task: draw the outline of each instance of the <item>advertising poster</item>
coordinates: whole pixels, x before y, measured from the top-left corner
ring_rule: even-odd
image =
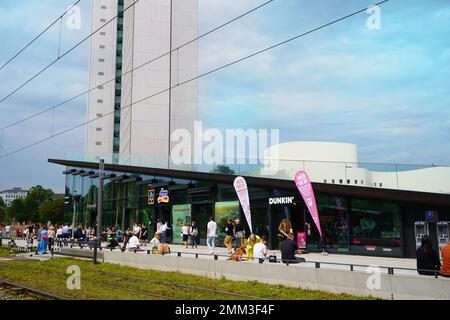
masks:
[[[217,202],[215,205],[215,214],[216,222],[218,227],[217,234],[219,241],[223,240],[226,235],[225,229],[228,219],[232,219],[235,220],[239,218],[240,214],[240,205],[239,201],[233,201],[229,202]]]
[[[299,248],[302,249],[306,249],[307,247],[307,237],[306,232],[298,232],[297,235],[297,243]]]
[[[174,227],[173,234],[173,243],[176,244],[181,244],[183,243],[181,233],[181,229],[185,223],[190,223],[191,221],[191,207],[190,203],[185,205],[176,205],[172,206],[172,213],[173,229]]]

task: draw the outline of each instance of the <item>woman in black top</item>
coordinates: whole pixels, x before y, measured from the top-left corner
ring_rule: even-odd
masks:
[[[428,236],[422,237],[422,244],[420,248],[416,250],[417,261],[417,265],[418,273],[422,275],[435,275],[435,271],[439,272],[441,264],[438,253],[434,250],[432,244],[432,239]]]

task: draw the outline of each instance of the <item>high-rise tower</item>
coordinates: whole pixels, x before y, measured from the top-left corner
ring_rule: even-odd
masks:
[[[115,161],[125,162],[128,158],[132,164],[144,164],[167,168],[170,152],[170,134],[178,128],[188,129],[191,133],[197,116],[197,82],[193,81],[178,87],[177,85],[198,75],[198,58],[197,41],[178,49],[182,45],[196,38],[198,34],[198,0],[140,0],[133,6],[134,0],[95,0],[92,5],[92,30],[96,30],[119,13],[119,17],[92,37],[90,57],[90,88],[94,87],[112,79],[116,79],[98,88],[89,94],[87,120],[99,119],[88,124],[86,142],[86,153],[90,159],[103,157]],[[148,99],[142,100],[165,90],[166,91]]]

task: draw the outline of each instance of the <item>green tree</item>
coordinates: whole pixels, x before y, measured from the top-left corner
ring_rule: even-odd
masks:
[[[50,189],[45,189],[39,185],[38,186],[31,188],[25,200],[25,209],[28,216],[28,220],[31,220],[33,222],[45,222],[40,220],[40,213],[39,208],[42,203],[47,200],[52,201],[54,196],[54,192]]]
[[[235,173],[230,167],[223,165],[215,165],[211,171],[213,173],[218,173],[223,174],[234,175]]]
[[[64,198],[59,198],[61,199],[51,200],[44,200],[39,207],[39,211],[40,221],[44,223],[50,220],[53,224],[57,223],[59,224],[63,223],[64,215]]]
[[[10,206],[6,209],[6,216],[7,216],[6,220],[10,219],[14,219],[17,221],[22,222],[28,220],[29,218],[26,211],[25,206],[24,200],[19,198],[12,201]]]
[[[6,213],[7,208],[5,203],[3,199],[3,198],[0,197],[0,221],[5,221],[6,219]]]

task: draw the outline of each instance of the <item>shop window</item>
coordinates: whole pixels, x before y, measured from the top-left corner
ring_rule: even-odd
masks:
[[[351,205],[352,205],[350,216],[350,225],[352,237],[351,247],[353,252],[365,253],[400,256],[401,255],[400,244],[400,230],[401,230],[399,205],[374,201],[356,199],[352,199]]]
[[[329,196],[317,195],[317,201],[318,209],[320,213],[320,220],[324,243],[328,252],[349,252],[349,235],[348,212],[348,203],[345,198]],[[306,221],[309,226],[306,231],[307,233],[307,245],[309,250],[321,250],[322,246],[317,229],[309,213],[306,217]]]

